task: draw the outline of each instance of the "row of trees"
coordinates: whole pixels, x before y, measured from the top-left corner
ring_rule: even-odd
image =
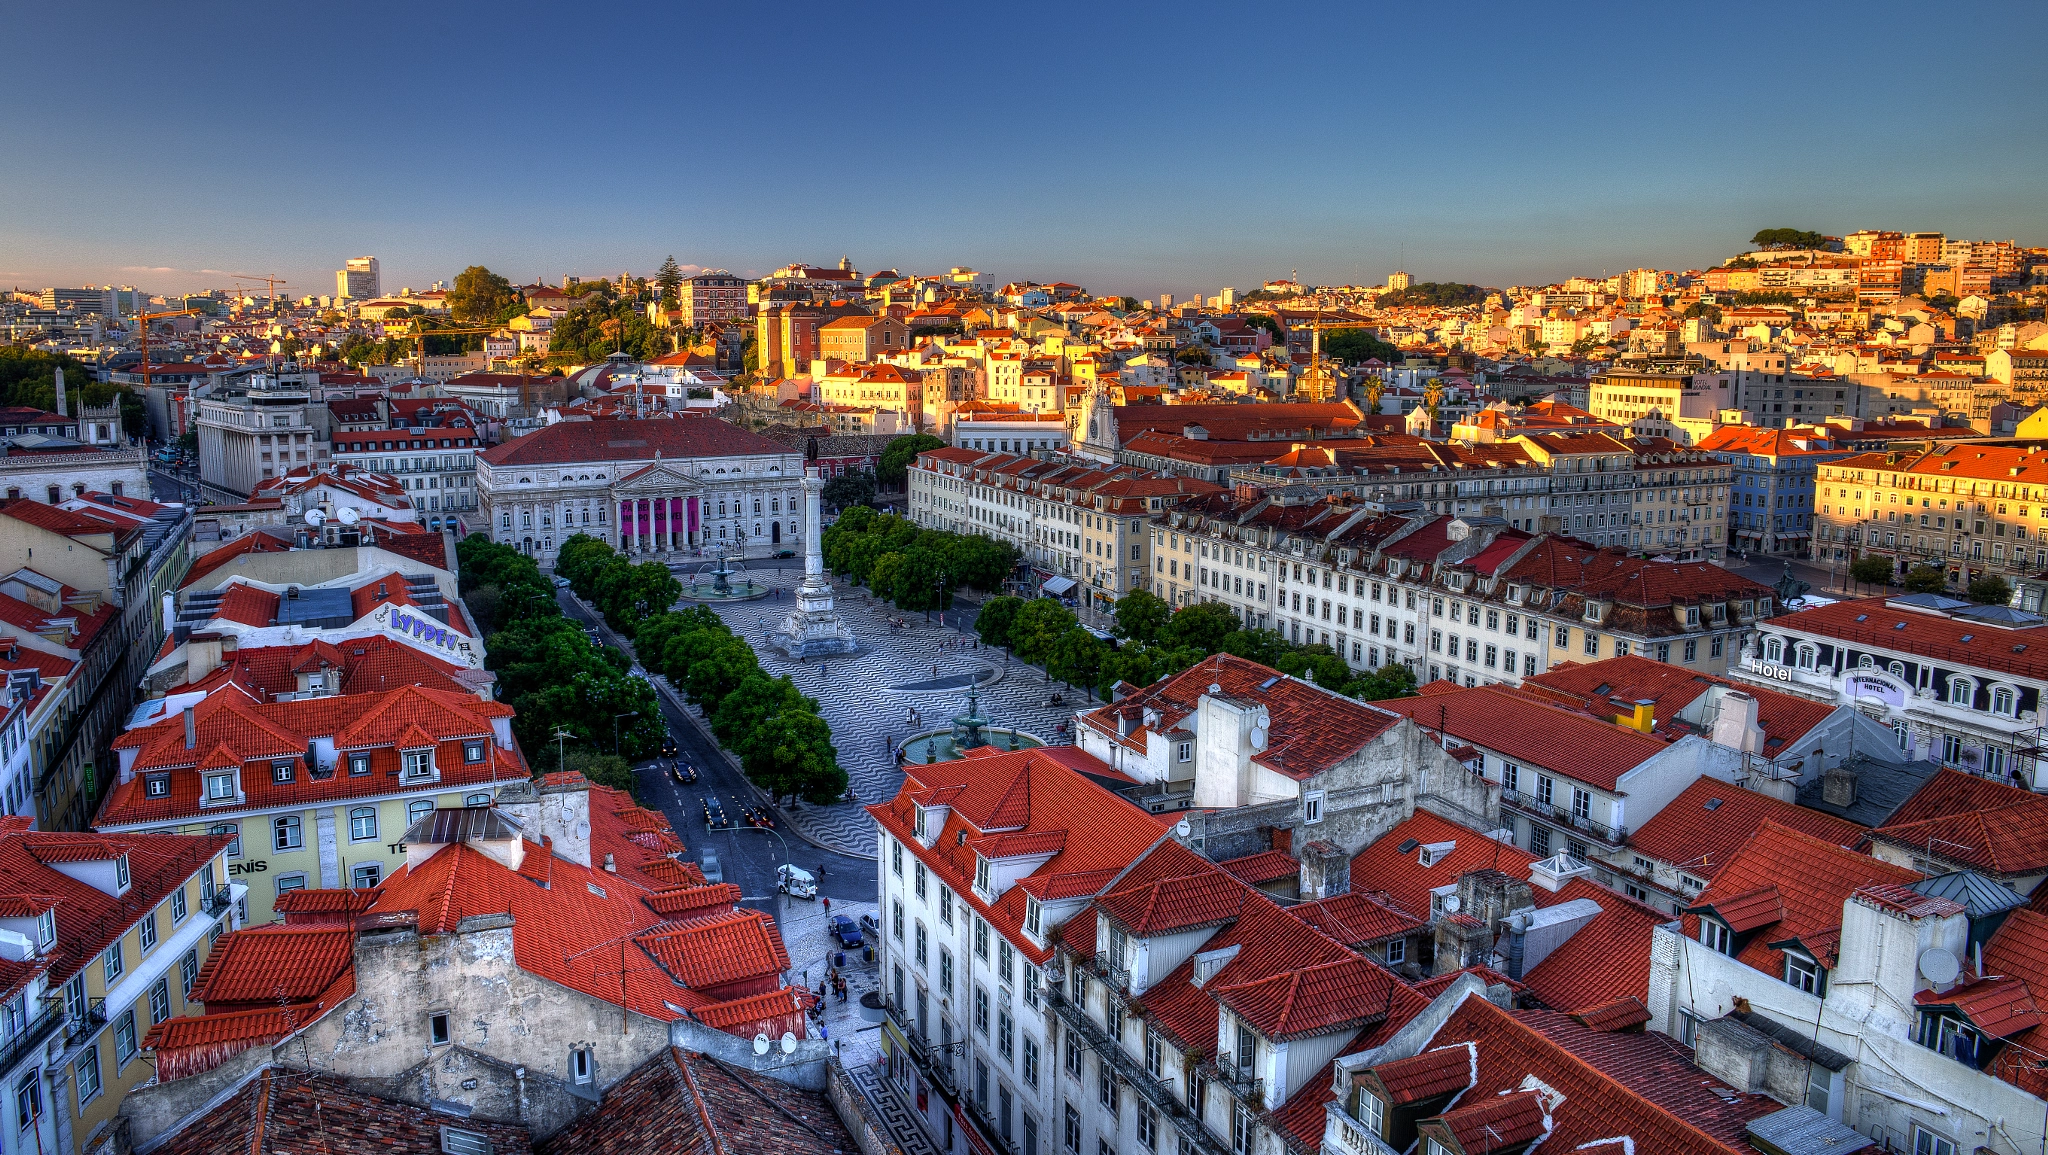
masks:
[[[613,630],[630,637],[635,636],[640,623],[650,616],[667,611],[681,597],[681,585],[664,564],[653,560],[634,564],[601,539],[580,533],[568,537],[557,555],[555,571],[558,577],[567,579],[578,596],[598,607]]]
[[[847,576],[907,612],[949,608],[956,591],[965,586],[988,592],[998,590],[1019,559],[1014,547],[986,536],[925,529],[904,517],[881,514],[869,507],[857,506],[843,511],[836,522],[820,535],[824,562],[833,572]]]
[[[0,345],[0,404],[31,407],[47,411],[55,411],[55,371],[64,369],[69,411],[76,415],[80,405],[102,406],[114,401],[119,402],[123,430],[132,436],[142,436],[147,430],[146,410],[142,398],[127,387],[95,381],[92,370],[66,355],[35,349],[25,345]]]
[[[1898,583],[1907,593],[1947,593],[1948,580],[1944,568],[1936,565],[1916,565],[1895,580],[1893,561],[1882,555],[1870,554],[1851,562],[1848,568],[1849,578],[1858,584],[1885,587]],[[2011,586],[1996,574],[1985,574],[1970,581],[1962,595],[1972,602],[1987,605],[2008,605],[2012,598]]]
[[[596,646],[579,626],[562,615],[551,584],[529,555],[472,534],[457,546],[460,588],[486,644],[486,665],[498,675],[498,698],[516,711],[512,728],[537,771],[548,769],[552,760],[561,769],[579,770],[598,784],[631,791],[636,787],[630,761],[657,753],[663,730],[652,685],[631,674],[631,662],[618,649]]]
[[[643,668],[662,675],[700,706],[718,741],[738,756],[748,778],[777,797],[796,796],[822,804],[844,795],[848,782],[815,699],[802,695],[788,677],[771,677],[762,670],[751,645],[735,634],[710,609],[700,606],[678,611],[671,609],[681,587],[660,563],[633,564],[599,539],[577,533],[564,542],[555,569],[582,596],[598,605],[616,630],[632,636]]]
[[[1054,600],[998,597],[985,602],[974,627],[985,643],[1009,648],[1027,662],[1044,666],[1049,676],[1106,695],[1120,681],[1142,686],[1188,668],[1214,653],[1229,653],[1368,702],[1413,694],[1417,679],[1405,665],[1393,664],[1360,674],[1328,645],[1291,643],[1276,631],[1245,628],[1237,615],[1221,603],[1202,603],[1178,609],[1151,592],[1136,589],[1117,601],[1115,635],[1123,641],[1114,647],[1080,624],[1074,614]]]

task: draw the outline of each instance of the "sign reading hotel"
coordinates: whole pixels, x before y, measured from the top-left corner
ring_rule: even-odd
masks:
[[[482,656],[472,639],[445,626],[425,615],[386,603],[380,605],[362,621],[369,626],[445,660],[473,669],[482,668]]]

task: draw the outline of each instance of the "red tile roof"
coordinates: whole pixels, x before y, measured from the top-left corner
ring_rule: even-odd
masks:
[[[1197,710],[1200,700],[1214,684],[1225,698],[1240,704],[1263,706],[1271,718],[1267,747],[1251,756],[1255,764],[1300,781],[1338,764],[1398,722],[1387,713],[1233,655],[1217,654],[1118,702],[1080,715],[1078,721],[1117,743],[1142,752],[1150,732],[1184,733],[1181,723]],[[1149,708],[1161,715],[1156,726],[1138,725],[1128,736],[1119,732],[1118,715]]]
[[[885,833],[896,839],[1033,962],[1043,963],[1051,952],[1031,945],[1022,933],[1025,896],[1062,878],[1088,876],[1125,867],[1161,838],[1171,818],[1149,815],[1090,780],[1075,767],[1088,767],[1088,773],[1115,773],[1077,750],[1056,753],[1031,750],[906,767],[907,776],[892,801],[867,807]],[[1007,827],[1022,835],[1054,831],[1086,831],[1086,838],[1071,838],[1025,879],[988,903],[974,892],[978,854],[963,842],[976,840],[995,827]],[[914,834],[916,800],[922,796],[948,806],[944,826],[927,849]]]
[[[1367,944],[1420,931],[1428,925],[1426,918],[1406,914],[1361,893],[1349,892],[1319,901],[1288,907],[1289,913],[1337,941],[1359,950]]]
[[[221,1102],[165,1139],[154,1151],[169,1155],[438,1155],[442,1150],[441,1131],[443,1124],[484,1136],[493,1155],[529,1155],[533,1151],[527,1128],[487,1121],[480,1117],[458,1118],[424,1107],[372,1095],[335,1076],[281,1068],[264,1068]]]
[[[1768,944],[1798,939],[1816,952],[1824,966],[1835,966],[1831,945],[1838,939],[1846,900],[1859,888],[1884,883],[1908,884],[1921,878],[1920,874],[1766,821],[1726,864],[1710,886],[1698,896],[1691,911],[1713,908],[1726,899],[1742,914],[1783,910],[1775,921],[1751,924],[1750,939],[1735,956],[1749,966],[1775,976],[1783,972],[1783,954]],[[1697,938],[1699,914],[1689,912],[1682,917],[1686,935]],[[1818,947],[1813,939],[1822,936],[1828,947]]]
[[[1221,862],[1222,869],[1244,882],[1256,886],[1299,877],[1299,863],[1284,851],[1270,850]]]
[[[1765,820],[1840,846],[1855,850],[1869,831],[1866,827],[1702,775],[1632,834],[1630,841],[1636,854],[1681,867],[1689,874],[1710,881]]]
[[[1615,790],[1620,777],[1664,750],[1667,743],[1636,731],[1552,706],[1533,696],[1493,685],[1378,703],[1383,708],[1411,718],[1427,730],[1441,730],[1460,740],[1496,751],[1524,766],[1549,770],[1607,790]]]
[[[1955,666],[2007,672],[2035,679],[2048,679],[2048,626],[2008,629],[1922,610],[1890,607],[1882,597],[1843,601],[1770,619],[1771,629],[1797,631],[1885,650],[1927,656]]]
[[[1362,849],[1352,860],[1350,876],[1353,892],[1383,893],[1396,911],[1425,920],[1431,915],[1431,890],[1456,884],[1460,876],[1476,869],[1493,868],[1525,878],[1536,857],[1510,844],[1502,843],[1426,811],[1420,811]],[[1411,839],[1421,845],[1455,842],[1457,846],[1425,868],[1420,863],[1418,847],[1399,849]]]
[[[599,1104],[547,1138],[539,1149],[542,1155],[836,1155],[857,1150],[859,1145],[840,1123],[836,1109],[823,1092],[801,1089],[765,1076],[745,1072],[698,1054],[667,1048],[609,1089]]]
[[[790,448],[714,417],[689,415],[663,419],[570,421],[553,424],[486,450],[479,459],[490,466],[537,466],[590,462],[637,462],[664,459],[758,455],[789,456]]]
[[[192,836],[161,834],[107,835],[48,833],[27,830],[29,818],[0,818],[0,895],[18,896],[19,909],[55,907],[57,945],[38,960],[48,968],[50,986],[54,989],[85,968],[139,920],[213,861],[230,841],[224,836]],[[49,864],[110,860],[124,854],[129,859],[130,887],[118,898]],[[15,985],[27,976],[0,969],[0,983]],[[216,879],[226,881],[216,863]]]
[[[207,957],[189,997],[208,1004],[208,1009],[236,1010],[314,1000],[353,964],[354,927],[347,925],[314,925],[274,924],[256,927],[223,937]],[[325,893],[351,894],[348,890]]]
[[[2048,869],[2048,797],[1950,769],[1943,769],[1926,781],[1872,836],[1899,846],[1926,848],[1932,841],[1938,855],[1995,875],[2026,875]]]
[[[679,982],[694,989],[716,992],[734,983],[775,978],[791,964],[773,916],[757,910],[737,910],[668,924],[636,936],[634,940]]]
[[[1746,683],[1739,683],[1634,654],[1585,664],[1563,664],[1522,682],[1523,690],[1556,691],[1555,703],[1611,721],[1631,713],[1636,702],[1652,701],[1655,734],[1674,739],[1697,729],[1679,717],[1682,710],[1717,686],[1739,689],[1758,700],[1758,721],[1765,734],[1765,753],[1775,757],[1834,713],[1834,705]]]
[[[1389,1105],[1399,1106],[1461,1091],[1471,1085],[1476,1066],[1476,1048],[1470,1043],[1431,1048],[1411,1057],[1382,1064],[1369,1069],[1370,1080],[1378,1083]]]

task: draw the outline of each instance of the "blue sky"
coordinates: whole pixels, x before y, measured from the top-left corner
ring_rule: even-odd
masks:
[[[117,281],[160,291],[228,285],[228,273],[280,273],[297,292],[329,292],[344,257],[379,255],[386,289],[425,285],[480,262],[519,280],[652,271],[665,254],[690,265],[759,273],[793,260],[928,272],[963,263],[1005,278],[1063,279],[1138,296],[1249,286],[1297,268],[1312,283],[1377,282],[1398,266],[1422,278],[1504,285],[1648,265],[1692,268],[1724,258],[1761,227],[1926,229],[2042,244],[2048,170],[2048,26],[2038,5],[1802,4],[1747,5],[915,5],[41,5],[10,10],[0,41],[9,98],[0,126],[8,209],[0,214],[0,286]]]

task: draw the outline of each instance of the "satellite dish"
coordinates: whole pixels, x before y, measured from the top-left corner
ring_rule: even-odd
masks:
[[[781,1049],[784,1054],[793,1054],[797,1047],[797,1038],[793,1033],[785,1032],[782,1036],[780,1042]]]
[[[1250,733],[1250,744],[1254,750],[1263,750],[1267,745],[1267,731],[1260,727],[1255,727]]]
[[[753,1040],[753,1052],[758,1055],[766,1055],[770,1048],[770,1039],[765,1033],[757,1033]]]
[[[1945,986],[1955,981],[1960,973],[1960,962],[1952,951],[1939,947],[1932,947],[1922,953],[1919,959],[1919,968],[1923,976],[1937,986]]]
[[[1186,819],[1182,819],[1176,824],[1175,831],[1176,837],[1185,839],[1190,836],[1192,827]]]
[[[305,511],[304,520],[309,526],[318,527],[325,523],[327,515],[320,509],[316,507]]]
[[[1445,914],[1456,914],[1461,907],[1461,900],[1455,895],[1446,895],[1441,902],[1441,908]]]
[[[354,507],[344,507],[337,512],[338,520],[344,525],[356,525],[360,520],[360,512]]]

